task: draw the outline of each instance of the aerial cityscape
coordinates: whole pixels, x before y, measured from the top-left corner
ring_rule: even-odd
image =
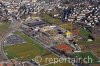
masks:
[[[0,0],[0,66],[100,66],[100,0]]]

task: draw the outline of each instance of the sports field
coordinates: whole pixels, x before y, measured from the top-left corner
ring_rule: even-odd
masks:
[[[80,58],[84,59],[85,58],[91,58],[92,59],[92,63],[91,60],[88,62],[93,64],[98,63],[98,61],[97,63],[98,59],[95,55],[90,52],[81,53],[83,52],[80,53],[77,53],[73,54],[73,57],[76,58]]]
[[[7,51],[7,56],[11,59],[25,60],[29,60],[34,58],[34,57],[39,55],[39,56],[45,53],[45,49],[40,45],[39,44],[39,43],[29,37],[21,32],[15,32],[15,34],[19,35],[27,42],[23,44],[18,45],[20,44],[12,46],[5,46],[4,49],[6,53]]]

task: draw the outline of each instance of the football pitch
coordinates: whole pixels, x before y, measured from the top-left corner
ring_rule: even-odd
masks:
[[[74,53],[73,56],[75,58],[83,58],[81,59],[88,58],[86,59],[90,58],[92,59],[92,62],[89,61],[88,63],[93,64],[98,63],[98,59],[93,53],[89,52],[81,53],[83,52],[79,53]],[[86,61],[87,61],[88,60],[86,60]]]

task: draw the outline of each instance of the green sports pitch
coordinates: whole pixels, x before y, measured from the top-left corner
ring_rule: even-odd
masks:
[[[86,61],[87,61],[89,62],[87,63],[94,64],[98,64],[98,60],[100,60],[91,52],[82,52],[78,53],[74,53],[73,56],[75,58],[80,58],[85,59],[86,57]],[[88,61],[89,58],[92,59]]]

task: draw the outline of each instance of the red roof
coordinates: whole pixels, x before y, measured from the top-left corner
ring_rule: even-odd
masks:
[[[67,51],[72,51],[72,49],[69,45],[63,44],[61,44],[56,47],[60,50]]]
[[[2,64],[0,64],[0,66],[2,66]]]

